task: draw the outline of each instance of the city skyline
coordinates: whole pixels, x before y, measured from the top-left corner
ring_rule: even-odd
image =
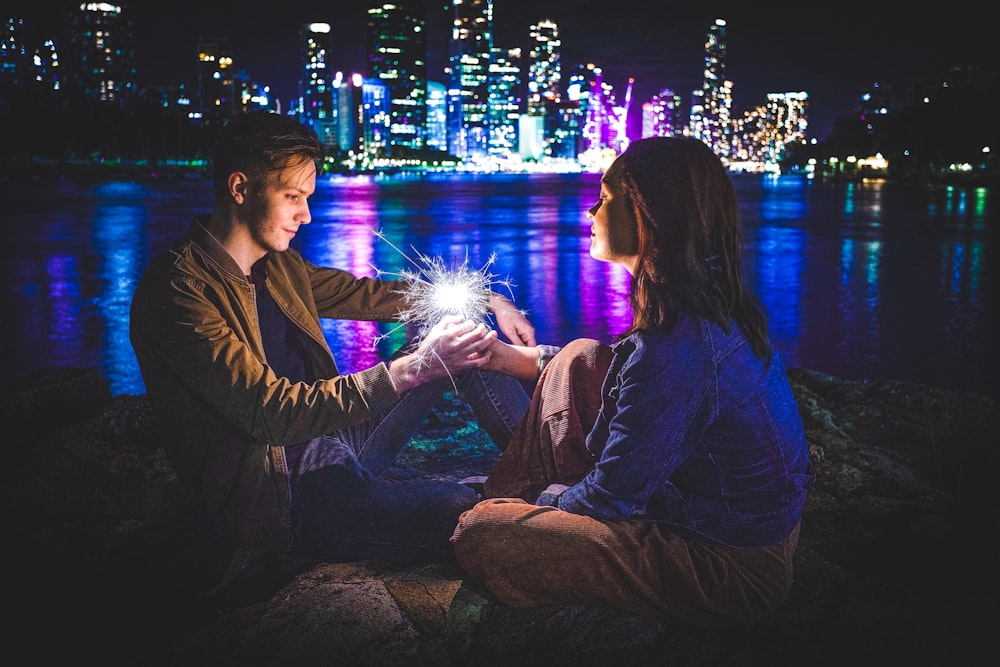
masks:
[[[717,17],[727,20],[727,78],[734,82],[734,108],[739,111],[762,104],[768,92],[806,91],[810,96],[808,136],[823,140],[836,120],[850,114],[857,93],[877,82],[890,85],[900,94],[918,82],[931,82],[949,65],[995,66],[987,54],[989,23],[973,2],[955,0],[947,13],[903,15],[886,3],[845,2],[832,9],[809,9],[813,16],[803,16],[802,3],[774,0],[764,16],[759,6],[733,2],[649,7],[649,3],[633,3],[615,8],[570,0],[494,0],[494,44],[503,48],[528,47],[530,25],[547,18],[559,25],[563,68],[590,62],[603,68],[606,80],[621,94],[632,76],[635,80],[629,127],[637,127],[641,105],[664,87],[676,91],[688,107],[692,91],[701,87],[705,39],[708,27]],[[227,38],[239,69],[246,70],[254,80],[270,85],[284,109],[298,92],[298,31],[305,22],[322,21],[331,23],[337,36],[330,57],[331,66],[346,73],[366,70],[367,8],[381,4],[370,0],[301,0],[279,11],[226,0],[209,3],[177,0],[169,5],[132,2],[137,70],[141,81],[156,84],[176,83],[192,76],[197,38],[202,35]],[[422,3],[428,13],[429,79],[443,81],[449,37],[450,3],[432,0]],[[65,6],[64,0],[35,0],[28,11],[39,20],[52,20],[54,7]]]

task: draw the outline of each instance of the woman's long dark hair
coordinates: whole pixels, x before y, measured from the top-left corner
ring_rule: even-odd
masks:
[[[719,158],[702,141],[686,137],[654,137],[634,141],[604,174],[604,181],[614,192],[626,196],[638,222],[639,263],[631,282],[629,301],[633,311],[632,327],[623,336],[652,326],[672,330],[682,309],[706,318],[727,329],[734,320],[748,337],[757,357],[769,359],[772,351],[768,341],[765,309],[744,283],[741,271],[742,239],[738,201],[726,169]]]

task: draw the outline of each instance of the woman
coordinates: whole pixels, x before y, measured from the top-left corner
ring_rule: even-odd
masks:
[[[705,144],[691,138],[657,137],[634,141],[603,175],[599,200],[587,213],[592,225],[590,254],[597,260],[621,264],[631,275],[632,326],[610,347],[591,340],[576,340],[558,352],[541,373],[528,412],[483,488],[486,499],[462,515],[452,539],[457,560],[469,576],[505,604],[522,607],[562,603],[607,607],[660,618],[679,618],[709,626],[761,620],[787,596],[792,580],[792,560],[811,471],[806,438],[784,366],[768,340],[764,310],[742,280],[738,202],[723,164]],[[529,376],[534,347],[519,349],[494,342],[495,363]]]

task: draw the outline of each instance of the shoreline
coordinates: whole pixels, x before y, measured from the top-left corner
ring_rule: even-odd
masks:
[[[126,178],[146,182],[164,180],[211,180],[211,167],[207,161],[188,164],[168,162],[153,164],[143,161],[128,163],[83,161],[79,160],[67,161],[26,159],[0,162],[0,183],[47,179],[63,180],[68,178],[97,182],[111,178]],[[789,171],[780,175],[797,175],[821,183],[858,183],[878,181],[903,184],[932,186],[939,185],[965,187],[1000,187],[1000,172],[954,173],[933,175],[925,174],[900,177],[887,174],[826,175],[820,174],[810,175],[800,171]],[[397,167],[377,170],[365,170],[329,172],[329,175],[339,174],[347,176],[393,175],[400,172]],[[453,171],[457,173],[494,173],[485,171],[475,172],[458,169],[426,168],[425,172]],[[537,172],[525,170],[517,173],[533,174]],[[732,176],[748,172],[732,171]],[[421,173],[418,168],[406,173]]]

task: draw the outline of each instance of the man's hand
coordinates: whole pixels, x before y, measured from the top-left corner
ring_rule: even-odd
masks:
[[[514,346],[536,346],[535,329],[522,312],[515,307],[507,298],[492,292],[490,299],[490,306],[495,316],[498,328],[510,341]]]
[[[398,393],[402,392],[430,381],[450,376],[462,370],[484,367],[490,360],[491,355],[488,349],[497,339],[497,332],[481,324],[475,324],[456,315],[444,318],[430,330],[414,352],[394,359],[389,363],[389,372]]]

